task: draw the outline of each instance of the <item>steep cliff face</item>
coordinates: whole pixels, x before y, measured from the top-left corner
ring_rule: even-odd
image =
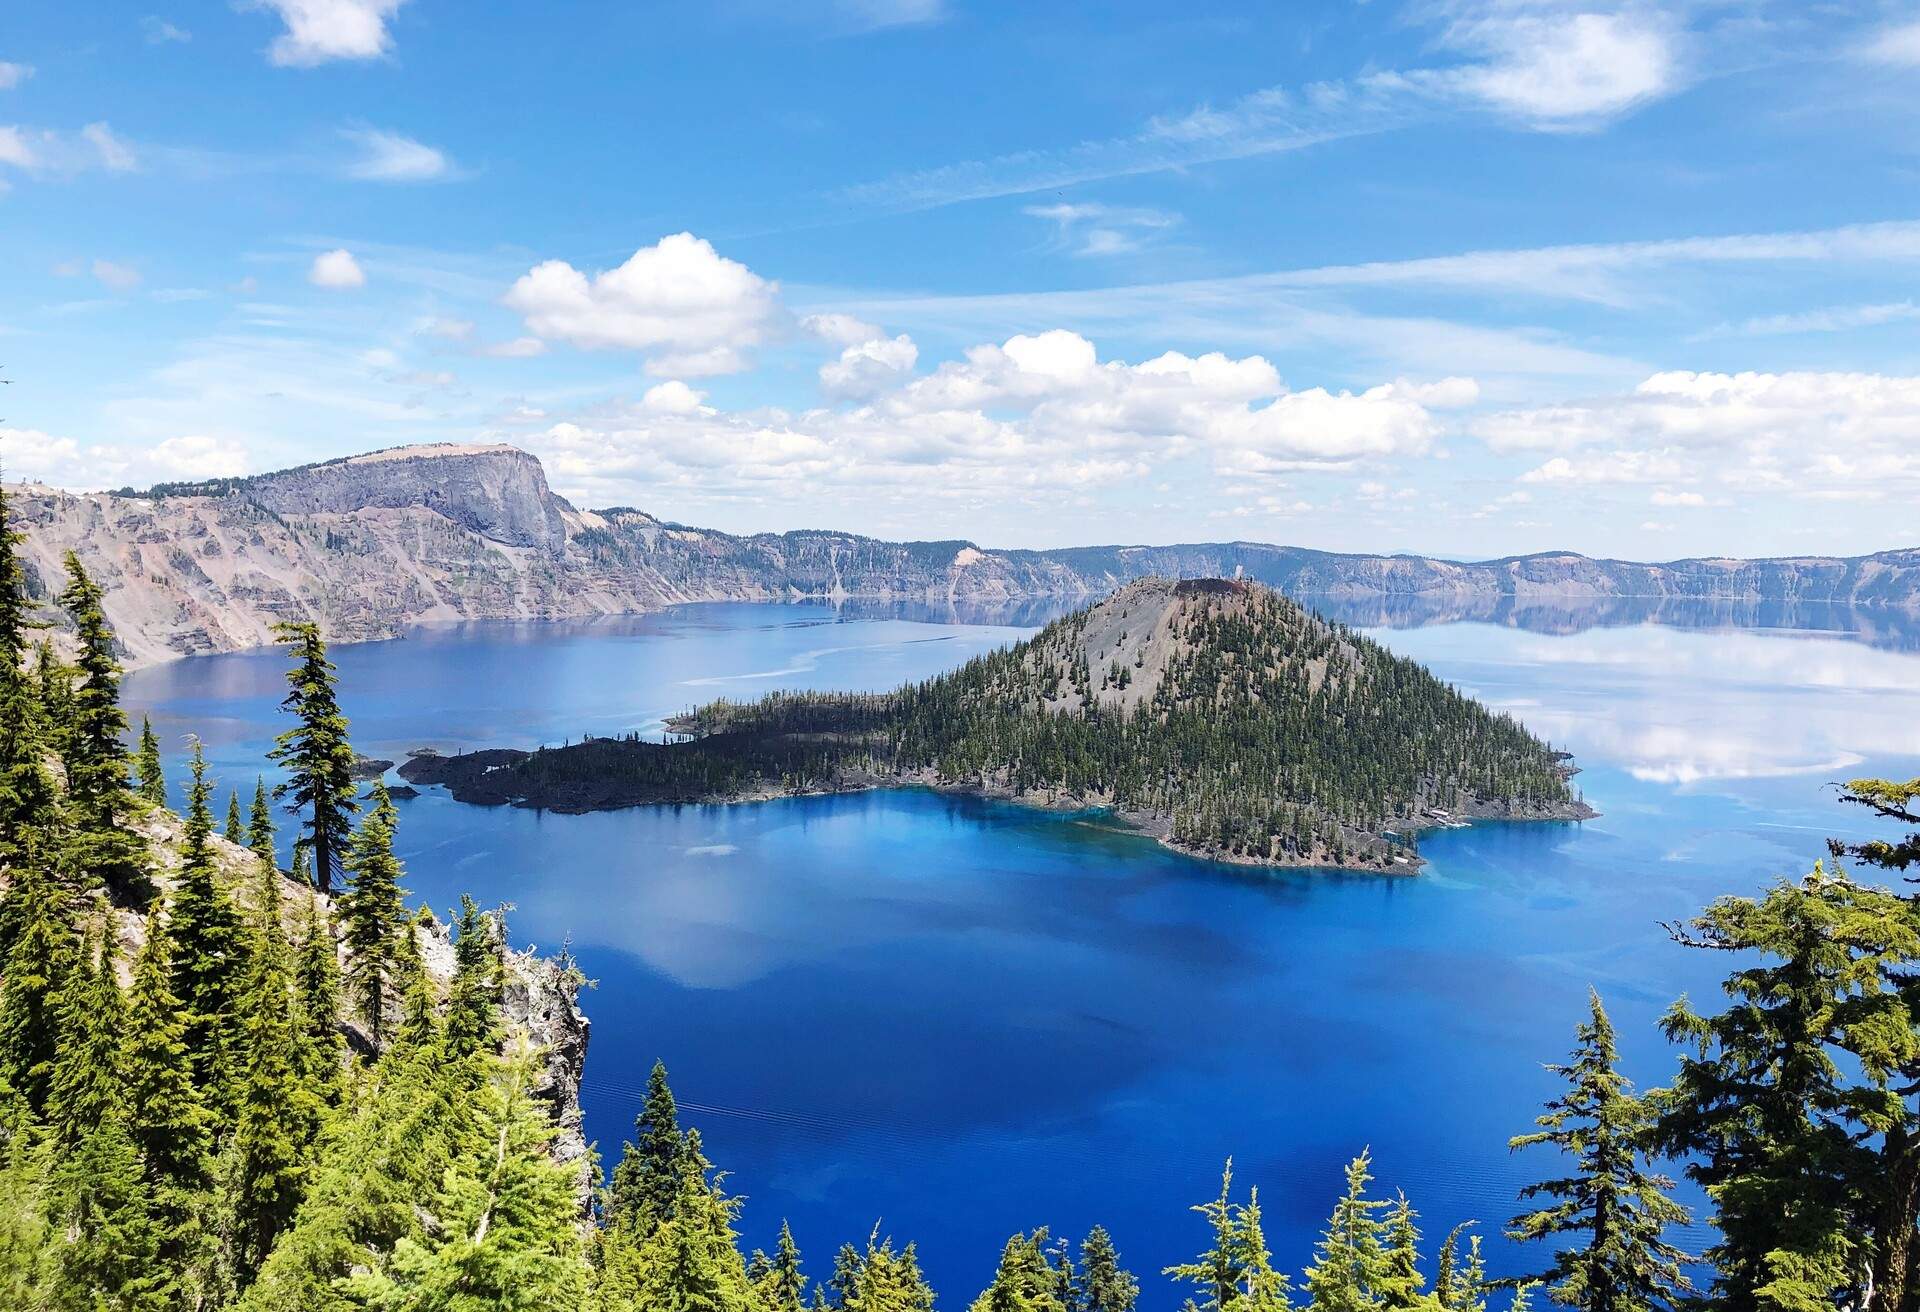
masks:
[[[339,642],[393,637],[414,624],[469,619],[552,619],[641,612],[685,601],[869,598],[968,607],[1004,605],[1042,597],[1077,603],[1144,577],[1245,577],[1327,606],[1393,614],[1419,610],[1511,622],[1531,614],[1627,613],[1679,603],[1761,614],[1825,604],[1920,616],[1920,549],[1853,558],[1709,559],[1643,564],[1552,553],[1475,562],[1334,553],[1248,542],[993,552],[963,541],[889,542],[847,533],[813,531],[739,536],[673,524],[632,508],[580,512],[550,490],[537,459],[512,447],[437,445],[404,448],[249,478],[131,493],[69,494],[31,485],[10,492],[13,513],[26,533],[26,560],[42,591],[57,589],[64,552],[74,550],[107,590],[107,611],[133,664],[263,645],[279,619],[312,619]]]

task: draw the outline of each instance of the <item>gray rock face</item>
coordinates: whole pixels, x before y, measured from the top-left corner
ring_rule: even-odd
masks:
[[[1248,542],[993,551],[963,541],[897,542],[823,531],[740,536],[672,524],[633,508],[580,512],[549,490],[538,460],[509,446],[410,447],[245,479],[136,494],[73,495],[30,486],[11,493],[30,572],[44,593],[57,590],[63,552],[74,549],[106,591],[106,609],[132,664],[263,645],[279,619],[312,619],[336,642],[392,638],[414,624],[475,619],[557,619],[633,613],[699,600],[869,599],[920,604],[965,618],[1037,600],[1079,604],[1142,577],[1244,577],[1282,590],[1339,619],[1400,624],[1456,617],[1555,629],[1649,620],[1835,625],[1920,646],[1920,548],[1851,558],[1699,559],[1637,564],[1556,552],[1476,562],[1329,552]]]

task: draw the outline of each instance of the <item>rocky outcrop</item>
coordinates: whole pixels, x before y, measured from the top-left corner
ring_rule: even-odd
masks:
[[[1043,600],[1079,604],[1142,577],[1241,577],[1268,584],[1335,614],[1417,623],[1425,617],[1456,617],[1552,628],[1696,613],[1911,633],[1920,628],[1920,548],[1849,558],[1703,559],[1638,564],[1555,552],[1476,562],[1340,553],[1248,542],[995,551],[964,541],[890,542],[849,533],[810,531],[740,536],[674,524],[632,507],[582,512],[551,491],[536,458],[510,447],[439,444],[395,449],[251,478],[82,495],[29,485],[10,491],[11,510],[26,534],[25,559],[42,594],[57,590],[63,553],[74,550],[106,589],[106,608],[132,664],[263,645],[280,619],[312,619],[339,642],[389,638],[416,624],[474,619],[555,619],[641,612],[689,600],[906,601],[969,616]],[[1835,606],[1870,620],[1833,619]]]

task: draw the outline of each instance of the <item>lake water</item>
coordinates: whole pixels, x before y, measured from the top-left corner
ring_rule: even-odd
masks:
[[[1587,797],[1603,815],[1582,825],[1490,825],[1429,836],[1420,878],[1254,872],[1193,861],[1081,819],[917,792],[566,816],[461,806],[434,790],[403,804],[400,843],[414,897],[444,912],[462,892],[513,905],[513,937],[551,949],[567,937],[598,987],[583,997],[593,1023],[584,1109],[610,1166],[656,1055],[666,1059],[685,1112],[746,1202],[744,1237],[764,1247],[787,1216],[816,1275],[826,1274],[834,1247],[873,1228],[917,1242],[946,1308],[973,1297],[1014,1228],[1107,1226],[1143,1276],[1197,1251],[1206,1233],[1187,1205],[1211,1197],[1229,1153],[1239,1182],[1259,1185],[1276,1254],[1303,1266],[1350,1157],[1370,1144],[1382,1186],[1407,1190],[1432,1238],[1467,1217],[1487,1223],[1496,1271],[1519,1269],[1497,1229],[1515,1210],[1514,1187],[1557,1163],[1504,1149],[1555,1086],[1539,1065],[1565,1053],[1591,983],[1607,998],[1635,1078],[1655,1085],[1673,1069],[1653,1022],[1682,990],[1709,1002],[1724,959],[1671,945],[1658,923],[1810,866],[1828,835],[1866,832],[1826,785],[1862,773],[1920,775],[1920,654],[1858,640],[1873,624],[1798,632],[1626,625],[1555,636],[1463,622],[1374,635],[1577,754]],[[596,625],[468,625],[335,652],[358,747],[397,760],[411,747],[523,746],[640,728],[697,702],[784,687],[882,688],[949,667],[1026,630],[789,606],[707,605]],[[127,679],[133,713],[152,712],[178,783],[182,735],[201,734],[221,783],[249,792],[279,721],[282,659],[271,652],[180,661]],[[1145,1308],[1172,1307],[1172,1286],[1149,1274]]]

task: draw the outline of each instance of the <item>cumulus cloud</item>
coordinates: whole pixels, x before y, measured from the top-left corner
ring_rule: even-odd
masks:
[[[1071,331],[1055,330],[977,346],[926,374],[911,373],[918,356],[910,339],[877,337],[849,347],[823,371],[823,383],[847,403],[805,410],[720,410],[680,380],[660,384],[625,410],[577,416],[525,439],[551,464],[556,482],[591,497],[629,499],[636,484],[748,495],[796,478],[818,485],[930,489],[939,496],[1073,492],[1147,476],[1156,465],[1176,458],[1205,460],[1221,470],[1256,476],[1297,468],[1342,469],[1420,453],[1443,426],[1436,409],[1470,402],[1478,391],[1469,380],[1388,383],[1359,392],[1288,388],[1265,358],[1167,353],[1140,363],[1100,359],[1094,343]]]
[[[258,0],[257,6],[278,14],[286,29],[269,45],[268,54],[272,64],[289,67],[309,67],[337,59],[373,59],[386,55],[392,46],[387,22],[405,0]]]
[[[1678,34],[1668,19],[1652,11],[1591,12],[1583,10],[1499,6],[1452,22],[1444,36],[1448,45],[1483,56],[1481,62],[1421,76],[1434,84],[1448,87],[1538,127],[1580,127],[1600,122],[1676,90],[1683,77]]]
[[[880,327],[843,313],[821,313],[804,316],[800,322],[801,328],[808,333],[841,347],[852,346],[879,338],[884,335]]]
[[[0,163],[30,172],[58,175],[72,175],[98,169],[114,172],[134,171],[139,167],[139,159],[132,146],[116,135],[105,122],[85,125],[78,133],[16,126],[0,126]]]
[[[1920,67],[1920,20],[1881,28],[1866,45],[1864,53],[1871,61],[1900,67]]]
[[[662,376],[705,376],[737,372],[747,366],[749,353],[771,335],[779,319],[778,284],[761,278],[742,264],[719,255],[709,242],[683,231],[637,251],[621,266],[589,276],[563,260],[546,260],[515,281],[504,302],[524,316],[528,330],[538,337],[563,340],[583,349],[628,349],[646,354],[648,371]]]
[[[173,437],[145,446],[97,443],[84,444],[72,438],[32,429],[0,427],[0,463],[9,481],[32,481],[75,490],[96,490],[108,487],[231,476],[246,473],[251,466],[246,448],[233,440],[198,434]]]
[[[1522,477],[1536,482],[1696,483],[1712,480],[1731,487],[1802,491],[1808,495],[1886,493],[1892,488],[1920,488],[1920,377],[1845,372],[1737,373],[1670,371],[1649,376],[1630,394],[1584,402],[1501,412],[1476,419],[1470,429],[1497,452],[1565,451]]]
[[[316,256],[309,270],[308,281],[315,286],[333,290],[356,289],[364,286],[366,280],[363,270],[353,255],[345,249],[335,249]]]
[[[370,128],[344,129],[342,135],[359,147],[360,154],[346,168],[346,175],[357,180],[388,182],[413,182],[450,180],[456,175],[450,160],[441,150],[398,133]]]
[[[32,66],[16,62],[0,61],[0,91],[13,89],[32,76],[34,70]]]

